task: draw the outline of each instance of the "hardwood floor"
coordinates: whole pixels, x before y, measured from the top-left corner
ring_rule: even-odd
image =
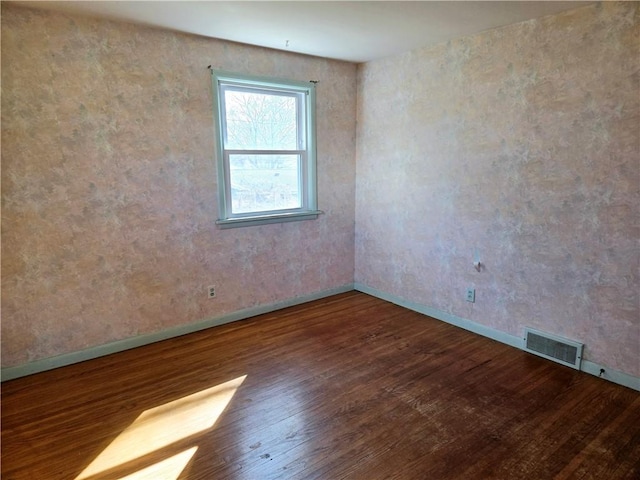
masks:
[[[160,479],[461,479],[640,479],[640,393],[542,359],[369,296],[352,292],[63,368],[3,383],[2,388],[2,479],[7,480],[139,478]]]

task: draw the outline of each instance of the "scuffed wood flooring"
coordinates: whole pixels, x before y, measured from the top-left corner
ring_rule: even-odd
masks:
[[[640,479],[640,393],[553,363],[361,293],[351,292],[75,365],[3,383],[2,388],[2,476],[3,480],[192,479],[360,479],[505,479]]]

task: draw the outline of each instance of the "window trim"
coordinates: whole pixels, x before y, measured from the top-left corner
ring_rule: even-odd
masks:
[[[303,82],[238,74],[211,69],[213,92],[214,125],[216,142],[216,161],[218,185],[219,218],[215,223],[221,228],[228,228],[315,219],[324,212],[317,209],[316,141],[315,119],[316,115],[315,100],[315,84],[311,82]],[[304,133],[305,137],[297,146],[299,150],[286,150],[287,154],[300,154],[300,168],[301,208],[232,214],[231,201],[229,156],[235,153],[258,152],[265,155],[273,150],[247,150],[225,149],[224,130],[226,119],[222,108],[223,104],[221,85],[243,88],[257,88],[268,90],[302,93],[305,103]],[[304,120],[298,116],[298,122]],[[306,147],[301,149],[301,143]]]

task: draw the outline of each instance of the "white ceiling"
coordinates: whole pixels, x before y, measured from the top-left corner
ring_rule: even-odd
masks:
[[[504,25],[552,14],[595,2],[559,1],[48,1],[44,2],[23,2],[29,6],[109,18],[277,49],[355,62],[365,62]]]

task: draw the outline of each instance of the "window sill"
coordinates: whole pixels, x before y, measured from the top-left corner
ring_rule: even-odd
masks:
[[[320,210],[312,210],[310,211],[300,212],[258,216],[224,219],[220,219],[215,222],[222,229],[224,229],[253,226],[277,223],[281,223],[317,219],[318,215],[325,213]]]

